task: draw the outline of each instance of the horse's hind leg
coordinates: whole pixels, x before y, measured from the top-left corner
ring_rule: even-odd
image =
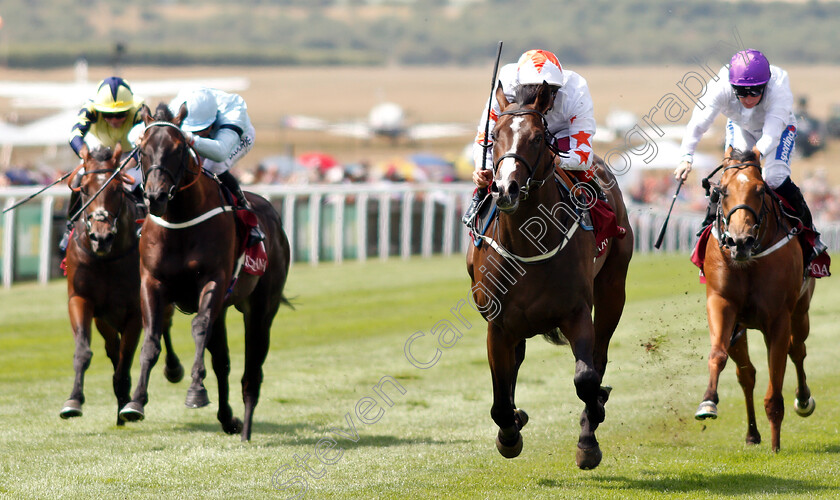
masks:
[[[262,367],[269,351],[271,323],[279,308],[280,300],[275,300],[272,304],[254,303],[258,301],[262,302],[266,300],[259,296],[259,290],[255,290],[251,297],[250,307],[244,312],[245,330],[245,363],[243,376],[241,382],[244,407],[244,425],[242,429],[242,441],[249,441],[251,437],[254,410],[258,403],[263,376]]]
[[[105,346],[106,352],[113,365],[114,371],[112,380],[113,388],[117,401],[117,425],[122,426],[125,422],[119,415],[120,410],[130,401],[131,378],[130,369],[139,339],[141,327],[139,315],[133,320],[128,322],[121,336],[119,331],[109,325],[106,321],[97,319],[95,324],[105,340]]]
[[[791,344],[789,352],[789,356],[795,367],[797,379],[797,386],[795,396],[794,407],[797,414],[803,417],[811,416],[815,409],[815,402],[806,381],[806,375],[804,369],[804,360],[806,356],[806,350],[805,341],[809,334],[810,325],[808,311],[808,303],[803,305],[801,301],[794,315],[792,322],[792,327]]]
[[[224,310],[215,321],[207,348],[211,355],[211,364],[217,379],[219,402],[217,417],[224,431],[229,434],[235,434],[240,432],[242,428],[242,422],[233,416],[232,408],[229,403],[229,383],[230,361],[225,320],[226,315]]]
[[[770,423],[772,451],[778,452],[780,448],[780,434],[781,426],[784,416],[784,404],[782,390],[788,353],[790,349],[790,316],[785,313],[779,315],[776,321],[768,329],[765,333],[765,341],[768,351],[769,373],[769,386],[764,400],[765,412]]]
[[[184,374],[184,369],[177,355],[174,351],[171,340],[171,335],[172,317],[174,313],[174,307],[170,305],[166,310],[163,330],[162,335],[166,351],[164,375],[169,382],[174,383],[180,382],[183,378]]]
[[[60,412],[60,417],[64,419],[83,416],[82,407],[85,400],[84,393],[84,375],[90,364],[92,353],[90,348],[91,336],[91,326],[93,311],[92,306],[84,299],[78,296],[72,296],[68,302],[68,311],[75,341],[74,362],[75,377],[72,390],[68,399],[64,404]]]
[[[601,386],[602,377],[596,368],[593,360],[594,344],[594,327],[589,310],[581,309],[579,314],[560,327],[569,340],[576,360],[574,381],[577,396],[586,404],[580,419],[581,431],[577,447],[576,462],[580,469],[593,469],[601,462],[602,454],[595,433],[599,424],[604,421],[605,416]]]
[[[513,404],[512,389],[515,378],[517,365],[516,356],[516,350],[519,340],[507,334],[491,322],[488,326],[487,344],[488,358],[491,372],[493,388],[493,404],[491,408],[491,416],[499,428],[496,440],[497,449],[506,458],[514,458],[521,453],[523,442],[520,430],[522,426],[521,420],[517,420]]]
[[[756,369],[752,363],[749,356],[747,335],[743,334],[728,350],[730,356],[736,364],[736,375],[744,393],[748,424],[748,431],[746,437],[746,444],[758,444],[762,441],[757,426],[754,405],[754,393]]]

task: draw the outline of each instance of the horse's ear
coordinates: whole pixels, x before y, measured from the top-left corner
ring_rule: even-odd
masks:
[[[120,142],[118,142],[115,147],[112,154],[112,158],[114,162],[118,162],[122,153],[122,146]]]
[[[760,164],[761,162],[761,152],[754,146],[752,149],[752,151],[755,156],[755,161]]]
[[[500,109],[504,110],[510,104],[507,98],[504,93],[502,84],[500,79],[496,88],[495,95],[497,102],[499,103]]]
[[[153,121],[150,109],[146,104],[143,104],[139,111],[140,117],[143,121],[146,126]]]
[[[183,120],[187,117],[188,113],[186,102],[183,102],[180,107],[177,116],[173,120],[174,124],[180,127]]]
[[[538,89],[537,93],[537,97],[535,101],[535,109],[544,114],[552,107],[553,103],[551,97],[551,89],[549,85],[545,80]]]

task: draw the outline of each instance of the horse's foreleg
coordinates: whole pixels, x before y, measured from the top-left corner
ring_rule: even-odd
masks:
[[[576,462],[580,469],[591,469],[597,467],[601,461],[602,455],[595,434],[598,425],[604,421],[605,413],[602,398],[599,398],[602,378],[595,366],[593,357],[595,340],[594,327],[589,309],[581,308],[577,315],[570,317],[569,321],[561,325],[561,329],[569,340],[576,360],[574,381],[577,396],[586,404],[580,418],[581,431],[577,447]]]
[[[747,334],[743,334],[729,349],[729,354],[736,365],[736,375],[744,393],[748,424],[748,430],[746,438],[746,444],[759,444],[761,440],[760,434],[757,428],[754,405],[754,391],[756,370],[749,357]]]
[[[717,418],[717,405],[719,401],[717,389],[720,375],[728,361],[728,348],[735,323],[735,310],[730,302],[716,294],[708,295],[706,304],[711,346],[708,362],[709,373],[710,377],[706,391],[695,415],[695,419],[702,420],[709,418]]]
[[[140,371],[134,393],[130,402],[124,406],[120,412],[120,418],[129,421],[137,421],[145,419],[144,408],[148,401],[148,384],[151,371],[158,359],[161,351],[160,340],[164,324],[163,312],[165,307],[159,290],[153,285],[144,281],[141,285],[141,305],[143,329],[145,336],[140,356]]]
[[[184,369],[177,355],[174,351],[171,340],[171,335],[172,317],[174,313],[174,307],[170,305],[165,312],[165,320],[162,334],[166,351],[164,375],[169,382],[174,383],[180,382],[183,378],[184,374]]]
[[[95,320],[97,328],[105,340],[106,352],[113,365],[114,371],[112,382],[114,392],[118,405],[117,426],[124,425],[124,420],[119,417],[119,412],[130,400],[131,381],[130,370],[141,329],[141,323],[139,315],[127,322],[122,334],[105,321],[100,319]]]
[[[93,307],[88,301],[78,296],[72,296],[68,302],[68,310],[75,343],[74,358],[73,364],[75,373],[74,381],[70,396],[63,406],[60,412],[60,417],[65,419],[82,416],[82,405],[85,401],[84,392],[84,375],[90,364],[92,353],[90,348],[91,336],[91,325],[93,313]]]
[[[809,416],[815,411],[815,402],[807,383],[804,368],[804,360],[807,354],[806,351],[805,341],[809,334],[810,324],[806,305],[797,307],[805,307],[804,311],[797,310],[794,315],[792,322],[792,327],[791,344],[789,352],[789,356],[795,367],[797,379],[797,385],[795,396],[794,407],[798,415],[805,417]]]
[[[493,389],[493,404],[491,408],[491,416],[500,429],[497,435],[496,444],[498,450],[505,458],[514,458],[520,454],[523,443],[520,430],[524,424],[517,417],[512,402],[511,390],[515,376],[516,364],[515,348],[519,340],[505,333],[496,325],[488,323],[487,345],[488,357],[491,373]]]
[[[774,324],[770,326],[765,334],[765,342],[767,346],[769,367],[769,385],[764,401],[765,410],[770,423],[772,448],[774,452],[778,452],[780,448],[780,434],[781,426],[784,416],[784,404],[782,390],[788,353],[790,349],[790,316],[786,314],[781,314]]]
[[[198,308],[198,312],[192,321],[191,326],[192,335],[195,343],[195,353],[193,366],[191,372],[192,382],[188,390],[185,405],[191,408],[198,408],[207,406],[210,402],[203,382],[206,376],[206,370],[204,360],[204,353],[210,342],[213,323],[220,314],[224,291],[221,280],[210,280],[205,284],[200,293]]]

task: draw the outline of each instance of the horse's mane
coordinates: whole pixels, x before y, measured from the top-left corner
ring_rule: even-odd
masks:
[[[162,102],[157,105],[153,118],[158,121],[172,122],[174,118],[173,114],[169,108],[165,103]]]
[[[112,158],[113,152],[111,148],[102,146],[98,146],[90,152],[91,157],[97,161],[101,161],[100,162],[109,160]]]
[[[731,160],[744,163],[751,162],[757,162],[758,158],[753,150],[742,151],[738,149],[733,148],[730,154]]]

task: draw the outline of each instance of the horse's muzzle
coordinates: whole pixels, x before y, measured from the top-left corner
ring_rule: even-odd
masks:
[[[490,189],[491,194],[495,200],[498,208],[505,213],[511,213],[515,212],[519,204],[520,187],[518,181],[512,180],[506,183],[500,183],[495,181],[491,184]]]
[[[144,200],[150,214],[157,216],[162,216],[166,209],[169,198],[167,191],[146,191],[144,194]]]
[[[754,248],[756,241],[755,237],[751,235],[744,235],[746,236],[727,237],[725,242],[730,251],[733,260],[739,262],[743,262],[748,260],[752,257]]]

